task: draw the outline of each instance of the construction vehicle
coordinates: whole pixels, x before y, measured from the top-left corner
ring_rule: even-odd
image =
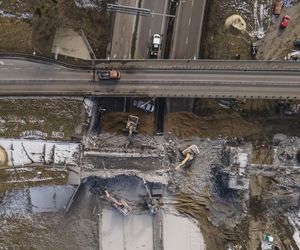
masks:
[[[290,16],[286,15],[282,18],[282,22],[281,20],[280,25],[279,27],[283,29],[287,27],[288,27],[289,24],[291,19]]]
[[[300,59],[300,51],[298,50],[292,50],[290,53],[289,52],[285,58],[285,60],[292,61],[299,61]]]
[[[258,47],[256,43],[252,43],[251,41],[251,55],[253,59],[255,59],[257,55],[258,51]]]
[[[138,122],[139,118],[137,116],[129,115],[127,121],[124,122],[126,122],[126,126],[125,129],[123,129],[124,132],[128,132],[130,137],[133,134],[131,133],[136,133],[139,131],[137,130]]]
[[[218,105],[223,108],[226,109],[233,109],[233,108],[235,104],[235,99],[229,98],[225,98],[223,99],[219,99],[218,101]]]
[[[112,206],[114,207],[125,216],[127,216],[132,210],[132,209],[124,199],[117,200],[117,199],[111,196],[107,190],[105,190],[105,197],[110,203],[111,201]]]
[[[283,4],[281,0],[276,0],[276,1],[273,6],[273,14],[278,17],[278,15],[279,17],[282,11]]]
[[[133,102],[133,106],[143,110],[147,112],[154,112],[155,108],[154,104],[152,104],[152,99],[150,100],[146,102],[145,102],[141,100],[134,100]]]
[[[159,57],[158,56],[159,50],[160,48],[161,38],[159,34],[154,34],[153,37],[152,45],[150,49],[150,57],[155,58]]]
[[[195,157],[195,156],[199,154],[200,152],[197,146],[196,145],[192,145],[190,146],[184,150],[183,149],[182,153],[185,157],[175,168],[176,171],[180,170],[182,166],[183,166],[189,162],[191,162]]]
[[[105,71],[98,71],[97,73],[99,80],[119,80],[121,76],[120,72],[115,70],[109,70]]]
[[[143,177],[143,182],[147,192],[148,196],[145,200],[148,207],[152,215],[154,215],[158,213],[160,205],[160,199],[162,195],[161,190],[161,188],[158,188],[152,187],[151,192],[150,190],[147,183]]]
[[[294,46],[300,48],[300,38],[297,38],[294,42]]]

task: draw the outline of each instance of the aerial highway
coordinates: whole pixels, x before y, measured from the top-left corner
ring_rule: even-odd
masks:
[[[137,36],[136,44],[135,57],[136,58],[140,59],[149,57],[149,49],[151,45],[153,35],[158,34],[162,35],[162,39],[165,33],[166,23],[166,17],[162,15],[167,13],[168,0],[152,1],[143,0],[141,8],[149,9],[153,12],[161,15],[156,14],[148,16],[140,16],[138,25]]]
[[[203,24],[206,5],[206,0],[182,0],[178,1],[178,5],[176,15],[174,28],[172,48],[170,57],[174,59],[179,59],[181,58],[188,59],[199,58],[199,51],[202,29]]]
[[[162,97],[203,97],[222,98],[226,97],[239,98],[281,98],[300,99],[300,72],[289,70],[284,71],[272,70],[249,71],[239,70],[224,70],[220,69],[210,70],[180,69],[133,69],[121,70],[121,80],[118,81],[102,80],[91,81],[90,71],[84,70],[75,70],[52,64],[39,63],[20,60],[0,59],[0,95],[48,95],[85,96],[89,95],[102,96],[139,96]]]
[[[108,56],[113,59],[129,59],[133,56],[136,58],[148,58],[149,47],[151,46],[151,39],[154,34],[159,34],[163,35],[165,33],[166,19],[163,15],[167,13],[168,0],[151,1],[147,0],[142,0],[140,8],[148,9],[155,13],[148,16],[138,16],[124,13],[115,13],[114,20],[114,27],[112,36],[112,40]],[[133,7],[138,7],[139,0],[119,0],[117,4]],[[131,45],[135,43],[135,47]]]
[[[136,15],[130,15],[122,13],[115,13],[114,22],[114,27],[113,31],[111,44],[110,48],[110,52],[108,54],[109,57],[114,59],[118,58],[127,59],[131,59],[131,50],[132,38],[134,31],[136,19]],[[138,0],[120,0],[117,2],[121,5],[124,5],[134,7],[138,7]]]

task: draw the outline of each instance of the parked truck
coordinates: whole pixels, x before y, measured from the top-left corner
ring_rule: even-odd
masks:
[[[152,44],[150,50],[150,57],[155,58],[159,57],[158,56],[159,51],[161,42],[161,38],[159,34],[154,34],[153,37]]]
[[[109,70],[105,71],[98,71],[97,73],[99,80],[119,80],[121,76],[120,72],[115,70]]]

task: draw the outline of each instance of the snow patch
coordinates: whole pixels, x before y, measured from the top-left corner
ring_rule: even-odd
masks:
[[[30,13],[25,12],[25,13],[18,14],[14,14],[1,10],[0,11],[0,16],[5,17],[11,18],[24,19],[28,19],[32,18],[33,15]]]
[[[264,19],[268,12],[265,8],[265,6],[264,4],[260,4],[258,7],[258,2],[259,1],[255,0],[254,5],[253,13],[254,21],[254,27],[255,27],[254,31],[250,32],[250,36],[255,36],[260,39],[261,39],[265,36],[264,23]]]
[[[70,143],[56,142],[37,140],[15,139],[0,139],[0,146],[6,151],[8,158],[8,166],[21,166],[34,163],[62,165],[77,165],[79,157],[80,148],[80,144],[76,143]]]
[[[286,7],[291,7],[297,3],[297,0],[282,0],[282,2],[285,8]]]
[[[91,98],[85,98],[83,102],[84,104],[84,106],[89,117],[93,116],[92,115],[92,112],[94,104],[94,103]]]
[[[93,8],[91,9],[99,8],[99,4],[97,0],[74,0],[77,7],[80,8],[84,8],[88,9]]]

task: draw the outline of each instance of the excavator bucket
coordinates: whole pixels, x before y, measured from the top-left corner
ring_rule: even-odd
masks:
[[[185,157],[175,168],[176,171],[180,170],[182,166],[183,166],[187,163],[192,161],[195,157],[195,156],[199,154],[200,152],[197,146],[196,145],[192,145],[190,146],[184,150],[183,149],[182,153]]]
[[[188,153],[192,152],[194,156],[195,155],[198,155],[200,152],[197,146],[196,145],[192,145],[190,146],[186,149],[181,152],[185,155]]]

